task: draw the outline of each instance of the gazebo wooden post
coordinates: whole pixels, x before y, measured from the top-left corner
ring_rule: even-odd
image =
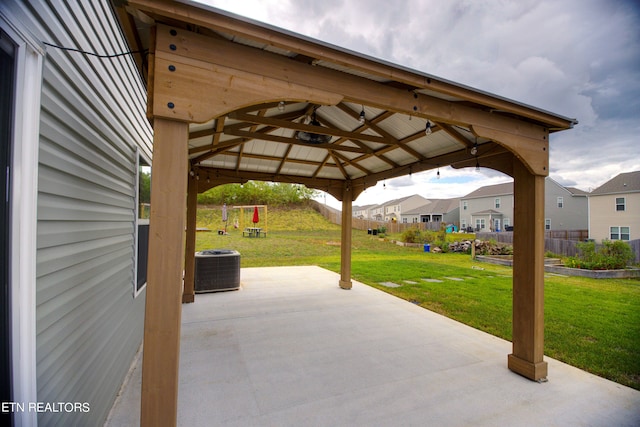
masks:
[[[543,361],[544,349],[544,215],[545,193],[545,176],[532,174],[523,163],[514,159],[513,167],[514,187],[514,225],[513,300],[513,353],[508,356],[508,368],[532,380],[538,381],[547,378],[547,363]]]
[[[195,276],[194,272],[195,268],[195,253],[196,233],[197,201],[198,189],[196,177],[189,174],[187,192],[187,217],[186,232],[185,259],[184,288],[182,298],[182,303],[193,303],[195,299],[195,292],[194,288]]]
[[[177,421],[177,405],[181,315],[182,278],[184,255],[185,200],[187,185],[188,163],[188,123],[155,118],[154,123],[153,165],[150,222],[148,280],[146,291],[146,306],[144,326],[144,345],[142,371],[141,426],[175,426]]]
[[[352,289],[351,272],[351,256],[352,234],[352,213],[353,189],[350,182],[348,180],[343,186],[342,201],[341,240],[341,275],[339,283],[340,288],[345,289]]]

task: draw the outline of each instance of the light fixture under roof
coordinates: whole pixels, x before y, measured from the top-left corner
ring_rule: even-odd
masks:
[[[298,131],[296,135],[297,139],[306,143],[311,144],[317,145],[321,144],[325,144],[331,141],[332,137],[331,135],[309,132],[302,131]],[[314,110],[311,120],[310,125],[315,126],[322,128],[316,117],[316,114]]]
[[[425,129],[425,133],[426,135],[430,135],[432,132],[432,125],[430,121],[428,120],[427,120]]]
[[[360,124],[364,124],[365,122],[365,113],[364,108],[362,105],[362,109],[359,116],[359,122]]]
[[[476,156],[478,152],[478,148],[477,137],[476,137],[474,146],[471,148],[470,153],[471,155]]]

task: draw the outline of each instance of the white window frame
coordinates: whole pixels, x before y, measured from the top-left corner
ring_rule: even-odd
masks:
[[[551,219],[549,218],[545,218],[545,230],[551,230]]]
[[[16,65],[12,138],[11,181],[10,244],[11,252],[9,285],[11,290],[10,303],[11,341],[12,399],[17,402],[37,402],[36,343],[36,280],[35,263],[37,251],[37,203],[40,108],[42,87],[44,49],[39,40],[31,34],[28,29],[20,27],[18,20],[6,15],[0,4],[0,27],[8,36],[15,46],[14,56]],[[14,412],[14,422],[18,425],[37,425],[37,413],[34,411]]]
[[[466,201],[461,202],[463,203],[463,210],[467,210],[468,208],[468,202]]]
[[[147,282],[143,283],[139,288],[137,282],[139,257],[138,256],[139,234],[139,227],[142,221],[148,223],[148,220],[141,220],[139,210],[140,202],[139,198],[140,194],[140,184],[141,152],[139,148],[136,148],[136,164],[135,187],[135,205],[134,242],[134,264],[133,297],[136,298],[146,289]],[[147,164],[151,164],[148,159],[144,159]]]
[[[616,212],[625,212],[626,210],[626,197],[616,197],[615,200],[615,208]],[[622,200],[621,204],[617,201]],[[619,206],[623,207],[621,208],[623,209],[618,209]]]
[[[610,230],[609,235],[610,240],[614,240],[629,241],[631,233],[630,232],[630,227],[628,226],[610,226]],[[623,233],[623,229],[626,229],[627,233]],[[615,235],[618,237],[614,237],[614,229],[615,231]],[[623,236],[627,236],[624,239]]]
[[[501,205],[501,198],[495,198],[494,203],[495,210],[496,209],[500,209]]]
[[[557,208],[561,208],[560,209],[564,207],[564,198],[562,196],[558,196],[560,197],[557,197]]]

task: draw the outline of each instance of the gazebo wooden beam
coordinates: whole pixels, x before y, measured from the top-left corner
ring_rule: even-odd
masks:
[[[174,19],[219,31],[248,38],[268,45],[294,51],[300,55],[319,60],[325,60],[336,64],[347,65],[351,68],[418,88],[422,87],[465,100],[489,106],[496,111],[508,111],[520,116],[543,123],[548,123],[552,129],[566,129],[572,127],[575,121],[510,101],[503,98],[484,93],[431,76],[426,80],[424,74],[412,72],[408,69],[400,69],[392,65],[362,57],[355,56],[350,53],[287,33],[280,32],[248,22],[235,19],[217,13],[204,13],[195,6],[163,0],[127,0],[130,6],[153,15],[170,16]]]
[[[188,124],[156,117],[154,121],[153,170],[151,188],[151,197],[153,201],[150,212],[149,257],[146,292],[146,305],[144,327],[144,342],[142,371],[141,426],[175,425],[177,414],[177,399],[181,320],[181,305],[185,235],[184,231],[186,214],[185,203],[188,169],[187,147],[188,139]]]
[[[230,112],[229,104],[246,105],[282,99],[282,93],[288,93],[291,100],[313,100],[318,104],[335,105],[343,99],[400,113],[428,118],[438,122],[462,125],[479,125],[507,133],[535,138],[548,132],[544,127],[495,112],[483,110],[459,103],[400,89],[345,73],[292,61],[278,55],[223,40],[215,39],[184,30],[159,25],[157,33],[158,45],[155,53],[157,64],[155,68],[156,82],[153,108],[156,115],[197,122],[203,122]],[[218,92],[224,93],[225,102],[215,106]],[[168,70],[171,65],[176,67],[175,71]],[[167,106],[173,101],[173,109]]]

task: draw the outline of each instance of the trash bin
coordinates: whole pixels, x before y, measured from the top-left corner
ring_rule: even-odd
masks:
[[[430,244],[424,244],[424,252],[430,252]]]

